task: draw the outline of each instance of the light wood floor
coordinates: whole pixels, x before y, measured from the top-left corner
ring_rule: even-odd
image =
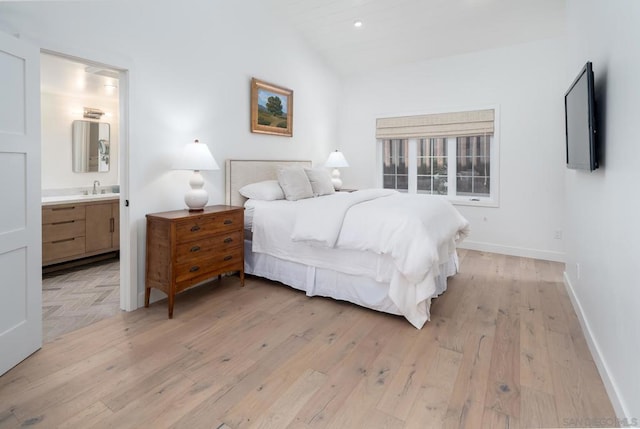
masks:
[[[111,317],[120,312],[119,260],[110,259],[93,263],[85,266],[79,266],[59,271],[43,274],[42,285],[43,325],[43,341],[47,343],[62,335],[89,325],[103,319]]]
[[[0,427],[40,427],[189,428],[440,428],[539,427],[584,426],[586,419],[615,417],[561,281],[561,264],[469,251],[460,251],[462,272],[450,280],[448,292],[433,302],[433,319],[419,331],[402,318],[323,298],[308,298],[302,293],[251,276],[241,289],[235,276],[178,295],[173,321],[166,318],[166,302],[104,320],[55,340],[0,378]]]

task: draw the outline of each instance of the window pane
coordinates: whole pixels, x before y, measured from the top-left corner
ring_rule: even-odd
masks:
[[[448,171],[448,166],[447,159],[445,158],[434,158],[432,162],[433,162],[433,167],[432,172],[435,174],[442,175],[446,176]]]
[[[429,158],[418,158],[417,163],[417,174],[421,175],[425,175],[431,173],[431,159]]]
[[[389,189],[398,189],[399,184],[400,182],[397,176],[399,174],[404,175],[408,175],[407,157],[408,151],[408,140],[396,139],[383,140],[383,187]],[[408,181],[405,177],[404,182]],[[404,189],[408,189],[406,185]]]
[[[445,176],[435,176],[433,180],[433,194],[444,195],[448,194],[447,193],[448,184],[447,177]]]
[[[431,156],[436,156],[438,157],[447,156],[447,138],[438,138],[436,139],[430,139],[431,143]]]
[[[408,174],[408,169],[407,162],[405,158],[400,158],[402,159],[399,159],[397,167],[397,174],[404,174],[404,175]]]
[[[408,176],[406,175],[397,175],[397,189],[407,190],[408,188]]]
[[[474,178],[473,183],[473,190],[474,195],[488,197],[490,196],[490,181],[488,177],[482,177],[480,178]]]
[[[457,194],[460,195],[472,195],[472,181],[471,177],[465,176],[459,176],[456,180],[456,186]]]
[[[422,192],[431,193],[431,176],[418,176],[417,179],[417,190]]]
[[[490,197],[490,141],[491,136],[479,136],[461,137],[457,138],[456,177],[457,175],[457,194],[467,196]]]
[[[395,189],[396,187],[396,183],[395,176],[393,175],[384,175],[383,178],[383,188],[388,189]]]
[[[420,157],[424,157],[429,155],[429,149],[428,140],[426,139],[419,139],[418,142],[418,156]]]

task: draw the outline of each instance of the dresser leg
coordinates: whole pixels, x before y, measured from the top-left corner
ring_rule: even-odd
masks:
[[[145,287],[145,300],[144,304],[145,308],[147,308],[149,307],[150,295],[150,289],[149,287]]]
[[[173,295],[174,294],[169,294],[168,299],[168,318],[171,319],[173,318],[174,297]]]
[[[245,275],[244,270],[240,270],[239,275],[240,275],[241,287],[244,287],[245,283]]]

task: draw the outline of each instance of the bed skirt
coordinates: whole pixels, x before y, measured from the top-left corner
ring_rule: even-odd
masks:
[[[311,266],[285,260],[265,254],[252,252],[251,241],[245,239],[245,273],[279,282],[305,292],[307,296],[321,296],[350,302],[364,307],[391,314],[402,315],[399,309],[388,296],[389,283],[377,281],[368,277],[352,275],[333,270]],[[440,266],[440,274],[436,279],[436,293],[432,298],[441,294],[447,289],[447,277],[453,275],[457,272],[457,254],[453,253],[448,261]],[[424,303],[427,307],[427,315],[430,305],[430,300]]]

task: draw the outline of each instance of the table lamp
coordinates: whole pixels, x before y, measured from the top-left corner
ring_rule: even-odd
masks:
[[[185,195],[184,200],[190,211],[202,211],[208,201],[208,192],[203,188],[204,180],[199,171],[216,170],[220,170],[207,145],[199,142],[197,138],[193,143],[189,143],[184,147],[180,157],[176,161],[172,168],[176,170],[193,170],[193,174],[190,179],[189,183],[191,188]]]

